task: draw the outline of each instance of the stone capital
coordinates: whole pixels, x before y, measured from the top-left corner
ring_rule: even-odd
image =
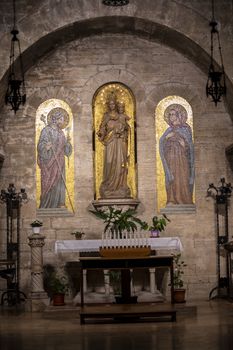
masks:
[[[28,237],[29,241],[29,243],[28,243],[31,248],[38,247],[43,247],[45,243],[44,241],[45,237],[44,235],[38,234],[33,234],[35,233],[32,234]]]

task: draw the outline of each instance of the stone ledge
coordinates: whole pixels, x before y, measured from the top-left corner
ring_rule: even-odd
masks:
[[[136,199],[130,198],[125,198],[127,199],[121,198],[115,198],[117,199],[112,198],[110,199],[100,199],[92,201],[92,205],[96,210],[99,209],[106,209],[111,206],[112,207],[126,210],[126,209],[130,208],[133,209],[137,210],[136,209],[140,203],[140,201]]]
[[[37,216],[40,217],[70,217],[74,216],[74,214],[66,209],[67,208],[46,208],[44,209],[37,209]]]
[[[174,205],[166,206],[165,208],[161,208],[160,211],[163,214],[195,214],[196,212],[196,206],[194,205],[187,205],[178,204]]]

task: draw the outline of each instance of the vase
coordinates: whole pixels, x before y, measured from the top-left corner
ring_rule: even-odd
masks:
[[[54,294],[53,297],[53,306],[61,306],[65,305],[64,298],[65,298],[65,294],[64,294],[58,293],[60,294]]]
[[[40,232],[40,227],[36,226],[31,228],[33,229],[32,230],[34,234],[39,234]]]
[[[158,230],[151,230],[151,236],[149,237],[154,238],[158,238],[160,235],[160,231]]]
[[[174,295],[173,293],[174,302],[177,303],[184,303],[185,301],[185,294],[186,290],[184,289],[174,289]]]

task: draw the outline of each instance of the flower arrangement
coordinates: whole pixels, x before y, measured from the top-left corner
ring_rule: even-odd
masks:
[[[40,233],[40,229],[42,225],[43,227],[43,223],[38,220],[33,221],[31,224],[30,224],[32,228],[34,234],[36,234]]]
[[[148,228],[149,231],[151,231],[151,237],[159,237],[161,231],[164,231],[168,221],[169,223],[170,221],[170,219],[164,214],[161,216],[163,217],[155,216],[152,218],[152,226],[151,224]]]
[[[82,237],[86,234],[84,232],[80,231],[75,231],[70,233],[72,234],[70,235],[74,235],[76,239],[82,239]]]
[[[43,223],[41,221],[37,220],[34,221],[30,224],[32,228],[33,227],[39,227],[43,226]]]
[[[149,226],[149,230],[152,231],[156,231],[156,230],[160,231],[160,232],[164,230],[167,224],[167,222],[170,222],[170,219],[164,214],[163,213],[162,217],[154,216],[152,219],[152,224],[153,225]]]

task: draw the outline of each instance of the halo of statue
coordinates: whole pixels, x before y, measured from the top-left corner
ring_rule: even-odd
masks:
[[[53,121],[63,116],[64,119],[64,123],[61,125],[61,129],[63,129],[67,127],[69,123],[69,115],[67,111],[64,108],[58,107],[51,109],[47,116],[47,124],[50,125],[54,122]]]
[[[176,114],[180,121],[181,125],[185,124],[188,118],[187,111],[184,106],[183,106],[180,104],[171,104],[165,109],[164,114],[164,120],[168,123],[166,124],[170,125],[170,111],[173,110],[177,113]]]

